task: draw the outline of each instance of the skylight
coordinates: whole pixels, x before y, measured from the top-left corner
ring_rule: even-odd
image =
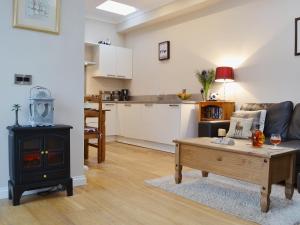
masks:
[[[106,11],[118,14],[125,16],[130,14],[136,11],[137,9],[134,7],[121,3],[110,0],[108,0],[96,7],[97,9]]]

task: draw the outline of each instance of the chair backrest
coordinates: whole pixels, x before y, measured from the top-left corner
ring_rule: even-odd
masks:
[[[99,104],[98,105],[97,107],[98,113],[98,130],[101,131],[100,128],[101,130],[102,113],[102,91],[99,91],[99,95],[95,95],[87,96],[84,97],[84,102],[95,103]],[[87,117],[85,113],[84,120],[84,124],[86,127],[86,118],[90,117],[88,115]]]

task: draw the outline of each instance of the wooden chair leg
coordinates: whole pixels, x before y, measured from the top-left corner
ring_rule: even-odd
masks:
[[[101,130],[101,136],[100,134],[101,140],[101,156],[102,162],[104,162],[106,157],[106,127],[105,123],[106,119],[105,116],[106,118],[105,112],[102,117]]]
[[[88,145],[88,140],[84,140],[84,158],[85,160],[88,159],[89,154]]]
[[[101,135],[100,135],[97,140],[98,141],[97,145],[98,145],[97,153],[97,157],[98,163],[101,163],[102,161],[101,154],[102,156],[101,151],[102,153],[101,144]]]

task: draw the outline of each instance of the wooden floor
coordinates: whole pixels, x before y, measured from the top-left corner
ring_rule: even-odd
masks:
[[[107,161],[103,164],[97,166],[95,153],[92,149],[90,152],[89,170],[86,174],[88,179],[88,186],[80,187],[75,188],[73,197],[65,197],[65,193],[57,193],[44,197],[34,195],[22,197],[22,205],[14,208],[8,200],[0,200],[0,225],[60,225],[65,224],[70,225],[136,225],[140,224],[151,225],[169,225],[173,224],[182,225],[223,225],[232,224],[236,225],[247,224],[253,224],[237,218],[209,208],[181,197],[144,184],[144,180],[172,174],[174,171],[174,157],[172,154],[116,143],[112,143],[107,145]]]

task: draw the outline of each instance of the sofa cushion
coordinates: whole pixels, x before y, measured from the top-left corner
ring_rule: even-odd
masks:
[[[241,110],[239,111],[235,111],[232,115],[232,117],[243,118],[253,118],[253,120],[251,130],[255,130],[257,125],[259,125],[259,128],[263,133],[264,129],[266,114],[266,110],[248,111]]]
[[[243,139],[247,139],[252,136],[251,129],[253,121],[253,118],[245,118],[231,117],[230,121],[230,125],[229,130],[226,136],[229,137]]]
[[[246,103],[242,105],[240,109],[240,110],[249,111],[254,111],[261,110],[265,109],[266,110],[271,106],[275,104],[276,103]]]
[[[288,132],[288,139],[289,139],[293,140],[298,139],[300,140],[300,104],[297,104],[295,107],[290,123],[289,129]]]
[[[290,101],[285,101],[287,102],[283,102],[271,105],[267,110],[266,120],[264,133],[266,137],[270,137],[272,133],[276,133],[280,134],[283,141],[287,140],[289,124],[292,116],[293,110],[293,103]]]
[[[272,133],[279,133],[281,136],[283,141],[287,140],[288,132],[288,128],[290,120],[292,115],[293,109],[293,104],[290,100],[285,102],[277,103],[248,103],[244,104],[241,106],[241,110],[249,110],[249,111],[265,109],[267,110],[267,113],[265,123],[264,133],[266,137],[270,137]]]

